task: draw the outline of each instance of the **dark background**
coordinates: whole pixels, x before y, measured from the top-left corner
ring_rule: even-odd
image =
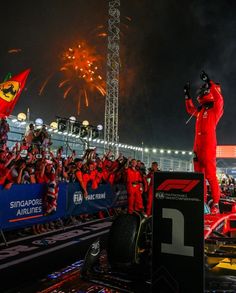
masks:
[[[203,68],[213,80],[221,83],[225,101],[225,112],[217,128],[219,144],[236,144],[234,119],[236,112],[236,85],[235,81],[236,71],[236,2],[232,0],[181,0],[121,0],[121,61],[119,111],[119,134],[121,142],[138,145],[143,141],[145,146],[184,149],[191,149],[194,131],[194,118],[186,127],[185,122],[188,118],[184,104],[183,87],[186,81],[191,81],[192,95],[195,96],[196,90],[202,84],[199,75]],[[23,0],[10,3],[6,1],[1,7],[1,16],[0,77],[2,81],[9,71],[14,75],[30,67],[31,71],[25,90],[22,94],[13,112],[15,115],[21,111],[25,112],[29,106],[32,120],[40,116],[47,124],[54,120],[56,115],[68,117],[77,114],[75,101],[71,95],[63,100],[63,91],[57,87],[61,79],[59,70],[62,51],[84,39],[103,56],[103,75],[106,76],[106,39],[98,39],[93,31],[101,24],[107,29],[108,13],[108,0],[47,0],[35,1]],[[104,123],[104,97],[94,92],[89,94],[90,105],[87,109],[83,103],[78,120],[88,119],[91,124]],[[42,95],[38,95],[40,87],[49,74],[53,74]],[[8,53],[13,48],[21,48],[20,52]]]

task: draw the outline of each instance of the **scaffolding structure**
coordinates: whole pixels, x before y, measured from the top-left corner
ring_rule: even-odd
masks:
[[[104,147],[105,151],[110,150],[117,155],[119,146],[118,125],[118,112],[119,90],[119,71],[120,65],[119,54],[120,32],[120,9],[120,0],[109,0],[109,8],[108,31],[108,41],[107,64],[107,80],[106,91],[105,110],[104,133]]]

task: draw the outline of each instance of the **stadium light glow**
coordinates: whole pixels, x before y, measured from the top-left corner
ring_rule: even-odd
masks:
[[[103,127],[100,123],[98,126],[97,124],[97,129],[100,131],[104,130],[103,129]]]
[[[52,123],[51,121],[50,128],[53,129],[57,129],[58,127],[58,126],[57,122],[53,121]]]
[[[26,121],[27,116],[26,115],[25,113],[19,113],[17,116],[17,120],[20,121]]]
[[[42,126],[43,125],[43,121],[42,118],[38,118],[35,120],[35,124],[38,126]]]
[[[72,116],[69,118],[70,123],[74,124],[76,121],[76,117]]]
[[[89,121],[88,120],[84,120],[82,123],[83,126],[87,127],[89,125]]]

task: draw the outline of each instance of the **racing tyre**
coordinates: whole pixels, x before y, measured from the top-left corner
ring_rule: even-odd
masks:
[[[135,257],[135,249],[137,237],[137,233],[139,228],[140,223],[140,219],[137,215],[125,214],[120,214],[114,221],[110,230],[108,241],[108,248],[107,250],[109,263],[113,266],[117,267],[122,266],[127,266],[131,265],[134,261]]]

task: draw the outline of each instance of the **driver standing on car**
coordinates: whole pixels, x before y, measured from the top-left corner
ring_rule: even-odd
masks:
[[[197,99],[199,104],[198,108],[194,106],[192,99],[190,96],[190,82],[186,83],[184,89],[186,109],[189,114],[196,117],[194,147],[193,149],[194,153],[194,171],[203,173],[205,178],[209,182],[213,204],[211,208],[211,213],[215,214],[219,213],[219,208],[220,190],[216,174],[216,148],[217,144],[216,131],[216,127],[223,114],[223,107],[224,103],[220,85],[212,81],[207,74],[203,71],[200,76],[203,81],[205,82],[199,91]],[[206,180],[204,183],[204,196],[205,202],[207,194]]]

